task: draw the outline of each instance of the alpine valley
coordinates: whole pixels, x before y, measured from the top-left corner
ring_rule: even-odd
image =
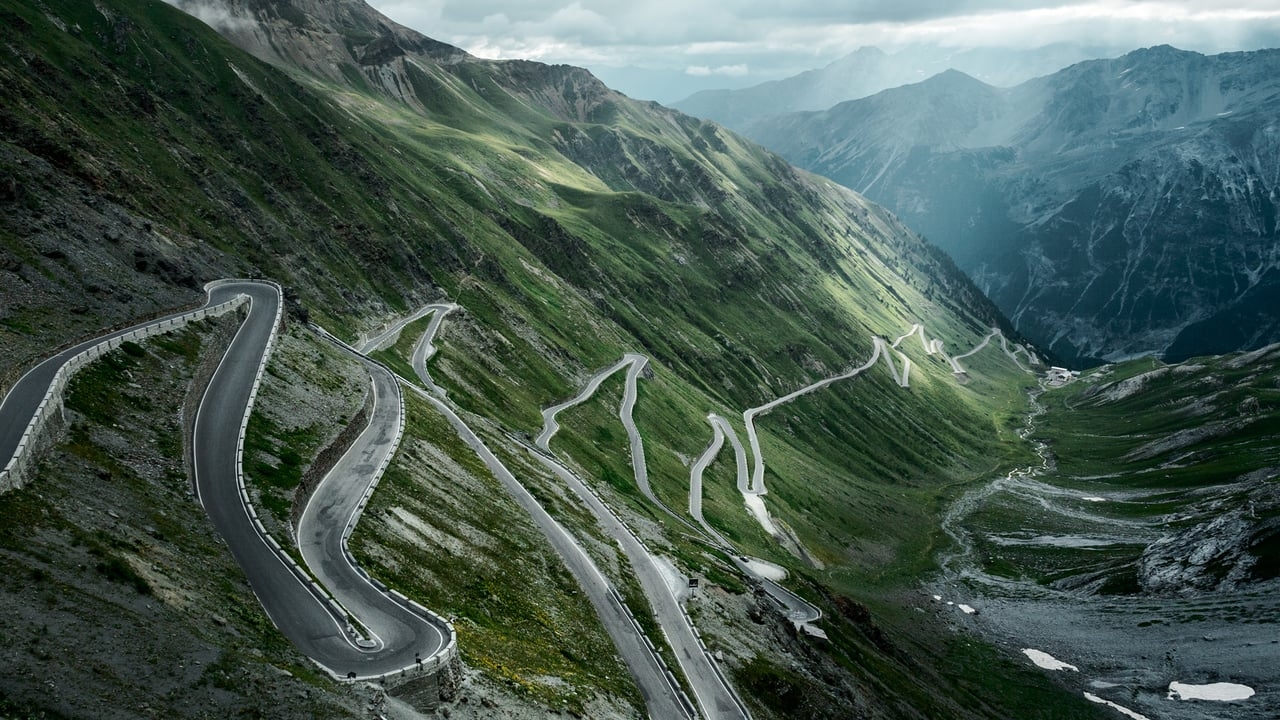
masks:
[[[1272,641],[1280,579],[1280,384],[1275,347],[1172,365],[1144,358],[1077,373],[1054,368],[950,258],[884,208],[713,123],[614,92],[581,68],[482,59],[398,25],[358,0],[41,0],[0,0],[0,391],[0,441],[21,435],[0,483],[0,718],[543,718],[1012,718],[1214,718],[1224,702],[1179,700],[1218,683],[1248,690],[1226,701],[1234,717],[1273,718],[1280,707],[1280,647]],[[1222,96],[1164,114],[1222,143],[1267,135],[1259,79],[1219,57]],[[1235,232],[1274,236],[1263,180],[1204,165],[1203,186],[1258,198]],[[24,417],[13,410],[44,357],[142,323],[67,365]],[[271,561],[263,571],[223,529],[206,450],[226,465],[234,514]],[[1115,123],[1062,120],[1037,136],[1094,148]],[[881,153],[958,136],[905,104],[897,129],[919,135]],[[1268,287],[1274,251],[1255,250],[1232,313]],[[1008,110],[993,91],[946,95],[996,125]],[[1081,160],[1046,175],[1038,213],[1049,212],[1049,188],[1102,166]],[[322,658],[316,647],[361,664],[406,651],[395,669],[361,673]],[[424,623],[439,632],[440,647],[396,645],[403,625]],[[280,609],[277,585],[312,588],[307,602]],[[231,405],[244,420],[210,428],[209,412]],[[1078,354],[1103,355],[1098,334],[1070,340]],[[1147,135],[1112,132],[1117,158]],[[978,275],[998,299],[1016,281]],[[336,538],[332,554],[315,556],[319,534]],[[1041,331],[1025,308],[1015,316],[1028,333]],[[1238,155],[1241,168],[1265,167],[1264,157]],[[1265,325],[1230,348],[1269,338]],[[219,391],[237,380],[248,400]],[[973,83],[950,74],[929,83]]]

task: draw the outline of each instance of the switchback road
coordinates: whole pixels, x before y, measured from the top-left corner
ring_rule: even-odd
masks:
[[[434,353],[433,341],[444,315],[457,306],[438,306],[437,314],[414,349],[412,364],[423,386],[437,390],[429,393],[414,385],[409,386],[446,417],[460,437],[477,455],[514,500],[526,511],[571,572],[589,600],[635,681],[651,718],[693,718],[692,706],[656,653],[623,602],[621,596],[570,532],[551,516],[541,504],[488,447],[454,409],[430,376],[425,363]],[[569,473],[551,457],[530,448],[554,473]],[[545,436],[548,442],[554,431]],[[548,421],[554,423],[554,412]]]
[[[224,280],[208,284],[206,309],[240,297],[247,300],[248,313],[216,369],[198,407],[192,436],[193,484],[196,495],[243,571],[272,622],[304,653],[336,677],[373,678],[417,666],[417,660],[427,661],[452,639],[449,627],[410,602],[381,593],[358,573],[341,548],[377,473],[368,461],[376,451],[391,452],[385,431],[399,422],[399,395],[394,382],[377,385],[382,399],[391,391],[394,402],[383,402],[376,414],[376,426],[358,439],[356,445],[316,491],[315,511],[304,524],[322,546],[319,575],[330,582],[346,607],[337,604],[295,565],[291,558],[264,533],[244,489],[242,470],[243,435],[263,370],[281,320],[280,287],[268,282]],[[187,310],[107,334],[64,350],[28,371],[0,403],[0,457],[10,458],[60,370],[68,361],[90,348],[141,329],[173,328],[173,320],[192,313]],[[347,624],[349,611],[371,637],[361,637]],[[334,570],[331,558],[339,558],[342,566]]]
[[[403,409],[398,381],[386,368],[353,353],[365,366],[372,378],[373,404],[369,424],[315,489],[298,521],[297,542],[306,566],[346,611],[359,622],[357,647],[373,651],[347,661],[351,671],[370,676],[413,666],[419,660],[426,662],[448,643],[451,632],[441,619],[425,616],[422,610],[410,607],[407,601],[388,595],[355,564],[346,544],[373,489],[396,449],[403,427]]]
[[[235,282],[218,287],[250,296],[250,311],[213,376],[198,408],[193,435],[194,474],[197,496],[236,559],[272,622],[305,654],[337,677],[373,678],[416,666],[415,657],[429,658],[442,647],[442,632],[419,614],[404,607],[389,610],[399,620],[386,620],[370,615],[359,622],[388,634],[369,648],[348,625],[346,613],[317,588],[261,530],[245,497],[241,477],[242,434],[280,317],[281,295],[277,285],[257,282]],[[315,492],[324,497],[328,477]],[[354,610],[367,609],[357,602]]]

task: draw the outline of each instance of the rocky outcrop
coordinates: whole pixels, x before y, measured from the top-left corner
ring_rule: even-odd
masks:
[[[458,695],[463,675],[461,660],[455,652],[449,661],[432,672],[418,671],[403,671],[400,678],[394,678],[388,681],[388,692],[418,710],[424,712],[434,712],[444,702],[453,701]]]
[[[1249,583],[1276,581],[1280,574],[1274,549],[1280,542],[1280,486],[1276,484],[1278,468],[1267,468],[1251,474],[1240,482],[1227,488],[1228,494],[1207,501],[1192,512],[1198,520],[1178,531],[1160,538],[1145,549],[1137,564],[1138,580],[1144,592],[1159,595],[1184,595],[1208,592],[1236,590]]]
[[[334,440],[321,450],[307,468],[303,471],[298,485],[294,492],[294,497],[291,509],[290,523],[295,532],[302,515],[311,496],[324,478],[350,448],[357,438],[367,428],[374,401],[373,392],[366,391],[364,402],[360,408]]]

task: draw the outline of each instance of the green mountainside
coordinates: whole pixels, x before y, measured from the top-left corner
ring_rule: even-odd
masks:
[[[861,364],[873,354],[873,337],[899,338],[919,322],[954,355],[973,347],[1005,319],[948,259],[881,208],[714,125],[616,94],[581,69],[478,59],[393,25],[361,3],[235,2],[204,18],[271,63],[250,55],[194,18],[156,0],[0,1],[0,388],[53,347],[115,324],[199,299],[202,282],[222,276],[272,277],[286,286],[292,320],[308,318],[349,339],[433,300],[459,303],[444,328],[436,378],[453,402],[479,419],[500,453],[521,454],[513,440],[539,431],[539,409],[574,394],[588,375],[633,351],[651,358],[636,410],[655,492],[670,508],[686,508],[689,464],[710,442],[709,411],[741,424],[741,412]],[[774,632],[789,652],[753,652],[726,636],[724,664],[757,717],[813,716],[930,717],[1088,717],[1093,707],[936,614],[920,613],[917,583],[946,539],[937,517],[967,486],[1030,455],[1014,436],[1032,379],[993,347],[966,360],[968,383],[958,382],[946,361],[908,340],[901,348],[915,366],[907,389],[880,366],[759,418],[772,511],[806,552],[791,554],[745,513],[724,455],[707,473],[706,514],[742,551],[787,566],[792,588],[825,610],[826,644],[785,636],[780,619],[746,620],[751,593],[713,554],[641,498],[631,481],[624,434],[616,419],[617,382],[565,417],[559,445],[625,516],[638,522],[687,572],[704,574],[730,617],[725,634]],[[553,668],[541,667],[532,632],[508,634],[478,616],[517,612],[517,569],[492,564],[552,556],[510,503],[455,508],[478,536],[520,534],[481,568],[460,553],[453,568],[432,557],[432,608],[475,621],[460,631],[462,658],[483,678],[530,690],[526,703],[576,707],[566,688],[633,707],[632,691],[617,688],[617,668],[565,648]],[[374,574],[412,586],[412,548],[388,538],[393,519],[440,478],[417,466],[463,468],[470,487],[494,486],[430,408],[409,403],[411,447],[401,447],[367,533],[352,541]],[[39,678],[25,675],[0,692],[0,712],[81,716],[74,698],[39,698]],[[590,537],[592,523],[525,458],[520,465],[561,521]],[[287,447],[290,434],[307,437],[308,453],[335,427],[280,429],[257,441],[293,466],[311,461]],[[219,655],[218,689],[251,706],[254,690],[228,680],[257,659],[245,648]],[[559,597],[566,618],[582,609],[558,568],[527,592]],[[10,537],[4,561],[31,574],[51,560]],[[0,498],[8,518],[21,518],[19,502],[43,506],[38,483]],[[337,685],[298,674],[289,676],[320,697],[346,697]],[[105,674],[82,680],[105,698],[118,678]],[[267,384],[307,374],[292,366],[267,373]],[[170,716],[199,714],[175,701],[155,711]],[[322,355],[300,338],[292,359]],[[165,507],[200,522],[199,507]],[[83,450],[86,463],[105,462],[101,450]],[[543,618],[550,638],[564,629]],[[73,565],[58,581],[76,584]]]

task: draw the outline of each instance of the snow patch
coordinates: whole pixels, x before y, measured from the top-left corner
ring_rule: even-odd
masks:
[[[1133,720],[1151,720],[1148,717],[1093,694],[1085,691],[1083,695],[1089,701],[1110,707]]]
[[[1047,653],[1039,650],[1027,648],[1022,651],[1034,664],[1043,669],[1058,671],[1065,670],[1078,671],[1078,667],[1058,660]]]
[[[748,557],[744,557],[743,563],[757,575],[776,582],[780,582],[786,579],[788,575],[786,569],[780,566],[757,558]]]
[[[765,506],[762,496],[751,493],[743,493],[744,503],[748,510],[764,529],[768,533],[772,536],[776,536],[779,534],[777,529],[772,522],[771,518]]]
[[[1202,685],[1189,684],[1174,681],[1169,684],[1168,699],[1226,701],[1244,700],[1253,696],[1255,692],[1252,688],[1244,685],[1232,683],[1214,683]]]

